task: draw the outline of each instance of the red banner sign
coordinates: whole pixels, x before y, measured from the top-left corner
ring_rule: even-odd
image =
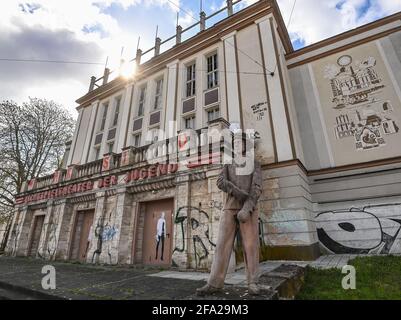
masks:
[[[57,198],[65,197],[72,194],[81,193],[92,190],[96,187],[98,189],[111,187],[118,184],[118,176],[116,175],[103,177],[97,180],[97,184],[95,185],[94,181],[87,181],[56,188],[21,197],[17,197],[15,202],[17,205],[26,204],[38,201],[42,201]],[[178,164],[156,164],[145,168],[137,169],[128,172],[125,176],[124,183],[129,183],[133,181],[148,179],[165,175],[177,172],[178,168]]]

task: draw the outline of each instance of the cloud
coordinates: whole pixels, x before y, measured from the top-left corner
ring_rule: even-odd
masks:
[[[297,1],[289,29],[290,36],[293,42],[297,41],[306,45],[311,44],[357,27],[397,12],[401,10],[401,1],[387,0],[304,0]],[[293,0],[277,0],[286,23],[288,22],[293,4]],[[250,0],[247,2],[255,2]]]
[[[165,8],[172,13],[176,12],[181,4],[179,0],[37,0],[28,1],[8,0],[2,2],[2,18],[0,22],[0,58],[29,59],[73,61],[104,62],[109,55],[109,66],[115,70],[119,62],[121,47],[126,46],[125,52],[132,58],[136,44],[135,37],[131,34],[127,34],[121,26],[119,21],[104,10],[114,4],[125,10],[135,7],[143,6],[148,9],[153,6]],[[19,102],[27,100],[29,96],[49,98],[63,104],[75,114],[75,100],[86,93],[91,75],[99,76],[102,72],[102,66],[69,64],[54,64],[0,61],[0,95],[2,99],[13,99]],[[152,46],[148,39],[142,39],[143,46]]]
[[[99,67],[92,65],[19,62],[0,61],[0,97],[5,98],[11,98],[21,102],[29,96],[39,96],[53,99],[71,109],[74,107],[74,100],[71,100],[71,91],[78,95],[76,97],[83,94],[82,89],[86,87],[88,75],[93,74]],[[53,31],[40,26],[31,27],[17,23],[19,31],[0,32],[0,57],[7,57],[15,59],[34,59],[64,61],[101,61],[102,49],[94,42],[79,40],[72,31],[64,30]],[[81,93],[76,89],[81,87]],[[72,88],[68,90],[68,83]]]

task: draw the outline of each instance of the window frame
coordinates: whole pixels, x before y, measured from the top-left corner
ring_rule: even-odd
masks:
[[[185,130],[189,130],[190,129],[195,130],[196,124],[196,115],[197,114],[193,113],[189,115],[188,115],[184,117],[183,118],[183,122],[184,120],[183,126]],[[193,127],[187,127],[187,121],[192,121],[193,125]]]
[[[196,78],[197,74],[196,69],[196,61],[194,61],[187,64],[186,63],[185,76],[185,99],[190,98],[196,96]],[[190,72],[190,78],[189,75],[189,69],[191,69]]]
[[[142,132],[138,132],[138,133],[133,134],[133,146],[138,148],[139,147],[141,146],[142,134]],[[138,145],[136,145],[136,141],[137,137],[139,141]]]
[[[141,117],[144,116],[145,107],[146,101],[147,89],[147,85],[145,84],[139,88],[139,97],[138,102],[137,117]],[[143,96],[142,98],[142,94],[143,92]]]
[[[100,160],[100,151],[101,147],[102,146],[98,145],[94,147],[95,151],[95,159],[93,160],[97,161],[95,160]]]
[[[219,80],[220,82],[219,75],[219,61],[218,52],[214,52],[206,56],[206,86],[207,90],[210,90],[219,86]],[[210,65],[209,63],[209,59],[212,59]],[[209,69],[209,66],[211,66],[211,69]]]
[[[106,103],[102,103],[103,109],[102,117],[101,119],[99,132],[103,132],[105,130],[107,119],[109,106],[109,102],[104,102]]]
[[[119,117],[121,108],[122,96],[118,96],[115,100],[116,100],[113,123],[112,127],[116,127],[118,124]]]
[[[115,141],[113,140],[109,142],[107,142],[108,154],[109,154],[113,153],[114,145],[115,145]]]
[[[157,110],[161,109],[162,106],[163,94],[164,78],[162,77],[155,80],[156,87],[155,85],[155,96],[154,101],[153,110]],[[161,83],[160,88],[158,87],[159,83]]]
[[[219,104],[217,105],[216,105],[209,107],[205,110],[206,112],[207,123],[209,123],[221,117],[221,109]],[[218,116],[211,120],[209,119],[209,115],[211,112],[216,113],[216,109],[218,113]]]

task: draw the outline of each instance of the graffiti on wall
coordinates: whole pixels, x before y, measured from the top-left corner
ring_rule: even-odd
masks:
[[[267,101],[265,102],[261,102],[251,106],[250,108],[255,116],[257,121],[260,121],[264,119],[268,111],[268,103]]]
[[[329,211],[320,213],[316,216],[317,232],[320,243],[332,253],[341,254],[382,254],[397,253],[401,252],[401,214],[397,216],[393,216],[381,217],[369,211],[369,206],[362,209],[354,208],[347,210]]]
[[[203,260],[209,256],[209,246],[215,247],[217,245],[211,241],[209,231],[209,215],[198,207],[185,206],[178,209],[176,215],[174,223],[178,225],[177,232],[176,246],[173,252],[184,252],[190,246],[192,246],[195,259],[195,267],[198,268]],[[186,224],[189,223],[191,234],[191,239],[187,235],[187,229]]]
[[[324,69],[324,78],[329,80],[331,90],[333,99],[333,109],[339,111],[335,119],[334,129],[336,138],[339,140],[351,138],[355,139],[355,146],[356,150],[368,150],[382,146],[386,144],[386,136],[395,134],[400,131],[393,114],[394,110],[391,101],[387,100],[383,94],[383,90],[386,86],[376,67],[377,65],[377,59],[372,56],[365,57],[362,61],[357,61],[350,55],[342,55],[337,60],[336,64],[327,64]]]
[[[111,226],[107,224],[106,225],[103,229],[102,235],[101,235],[103,243],[104,242],[112,241],[117,234],[118,232],[118,228],[114,225]]]
[[[45,258],[42,253],[46,255],[50,259],[54,259],[57,249],[58,238],[57,233],[57,229],[60,222],[59,222],[61,215],[62,208],[59,205],[52,214],[51,218],[48,223],[44,224],[42,230],[47,230],[47,240],[45,237],[45,241],[41,242],[37,253],[39,258]]]
[[[110,265],[112,262],[112,251],[113,241],[118,233],[119,231],[118,227],[112,223],[112,219],[115,218],[116,208],[113,208],[108,214],[107,220],[102,217],[97,221],[94,231],[95,238],[97,242],[96,248],[92,256],[92,263],[94,262],[95,256],[99,258],[102,252],[106,252],[109,260]]]

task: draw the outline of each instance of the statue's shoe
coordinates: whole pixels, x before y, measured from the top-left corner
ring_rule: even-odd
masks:
[[[252,283],[248,285],[248,290],[250,295],[260,295],[260,289],[258,285],[254,283]]]
[[[212,286],[208,284],[206,284],[206,285],[200,288],[196,289],[196,293],[198,296],[202,296],[209,295],[219,292],[223,289],[221,288],[217,288]]]

